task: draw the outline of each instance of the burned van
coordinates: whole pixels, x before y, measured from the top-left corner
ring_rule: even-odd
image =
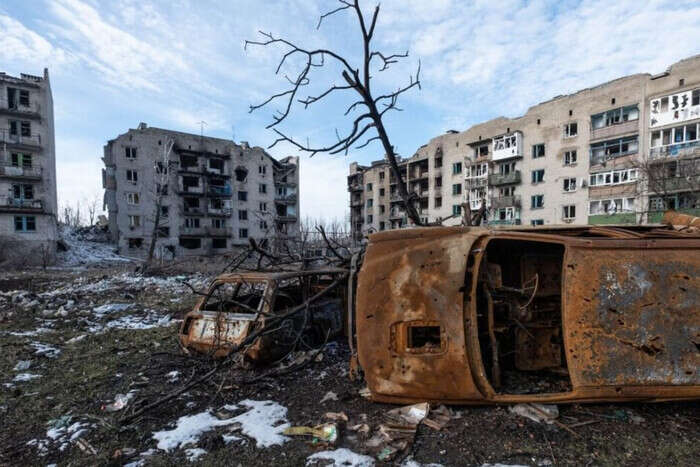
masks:
[[[325,269],[309,271],[268,273],[237,273],[220,275],[211,284],[206,293],[186,316],[180,329],[180,344],[187,350],[223,358],[244,343],[249,336],[264,328],[259,337],[247,343],[244,353],[249,360],[257,362],[269,361],[282,356],[300,341],[309,346],[321,345],[326,339],[338,336],[343,331],[344,313],[343,287],[308,303],[308,307],[292,312],[334,282],[344,277],[347,272],[341,269]],[[287,318],[281,319],[287,313]]]
[[[550,403],[625,400],[671,400],[700,398],[700,234],[656,226],[609,227],[567,226],[492,230],[479,227],[440,227],[389,231],[372,234],[358,276],[355,315],[357,357],[374,400],[399,403],[430,401],[458,404],[537,402]]]

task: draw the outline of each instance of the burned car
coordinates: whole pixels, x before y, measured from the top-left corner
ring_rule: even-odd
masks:
[[[636,400],[660,401],[700,398],[700,234],[658,226],[574,226],[495,229],[479,227],[438,227],[387,231],[371,235],[358,277],[355,314],[357,362],[362,369],[373,400],[397,403],[428,401],[459,404],[538,402],[549,403]]]
[[[341,280],[348,272],[342,269],[324,269],[295,272],[263,273],[252,272],[224,274],[217,277],[210,285],[206,293],[184,318],[179,335],[181,345],[185,349],[218,357],[227,356],[250,336],[263,329],[259,336],[246,345],[244,353],[247,359],[256,362],[265,362],[281,357],[300,341],[309,346],[316,346],[342,333],[345,320],[343,293],[345,289],[341,287],[321,297],[323,290],[335,281]],[[293,313],[288,313],[308,302],[308,307]],[[315,296],[321,296],[318,300],[307,301]],[[281,318],[285,313],[291,316]]]

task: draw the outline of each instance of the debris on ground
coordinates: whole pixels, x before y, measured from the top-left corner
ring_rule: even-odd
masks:
[[[283,434],[291,436],[313,436],[313,443],[323,442],[333,444],[338,440],[338,428],[336,424],[332,423],[326,423],[312,427],[304,426],[293,426],[286,428],[283,432]]]
[[[322,466],[345,467],[371,467],[375,465],[375,462],[373,458],[368,456],[356,453],[346,448],[341,448],[330,451],[321,451],[311,455],[307,459],[306,466]],[[331,464],[328,463],[330,460]]]
[[[543,423],[552,424],[559,415],[558,407],[555,405],[548,405],[533,403],[526,404],[519,404],[509,407],[509,411],[538,423]]]
[[[320,401],[320,405],[327,401],[335,401],[339,400],[337,394],[331,391],[328,391],[323,397]]]

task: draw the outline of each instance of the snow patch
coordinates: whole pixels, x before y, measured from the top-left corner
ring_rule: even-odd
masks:
[[[19,360],[13,369],[15,371],[23,371],[29,369],[31,365],[31,361],[27,360]]]
[[[375,465],[375,462],[373,458],[365,455],[358,454],[346,448],[341,448],[331,451],[320,451],[308,457],[307,458],[306,466],[317,465],[323,465],[337,467],[371,467]],[[332,464],[328,464],[327,461],[332,461]]]
[[[41,377],[41,375],[34,374],[28,373],[19,373],[21,374],[17,374],[13,380],[15,382],[29,381]]]
[[[35,354],[41,356],[45,356],[51,358],[56,358],[61,352],[61,350],[51,346],[37,342],[29,344],[36,349]]]
[[[233,418],[229,419],[221,420],[212,415],[210,411],[206,411],[201,413],[193,415],[180,417],[177,421],[176,427],[171,430],[165,430],[153,433],[153,438],[158,441],[157,445],[158,449],[168,451],[196,443],[202,434],[219,426],[231,425],[236,422]]]
[[[256,447],[267,447],[278,444],[281,445],[289,439],[281,434],[290,424],[286,422],[287,409],[273,401],[258,401],[246,399],[240,402],[240,405],[252,409],[231,419],[240,424],[240,431],[244,434],[256,440]]]
[[[208,453],[207,452],[207,451],[203,449],[199,448],[192,448],[184,450],[187,457],[188,461],[193,462],[200,458],[202,456]]]

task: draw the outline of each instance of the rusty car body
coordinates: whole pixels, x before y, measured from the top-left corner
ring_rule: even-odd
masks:
[[[695,230],[684,231],[658,226],[573,226],[491,229],[480,227],[435,227],[386,231],[371,235],[357,280],[354,326],[356,330],[356,355],[373,400],[394,403],[429,401],[454,404],[489,404],[531,402],[552,403],[637,400],[656,401],[700,398],[700,234]]]
[[[180,329],[179,337],[182,347],[190,351],[220,357],[226,356],[243,343],[255,330],[263,328],[271,320],[288,310],[303,303],[312,295],[321,290],[334,280],[346,274],[346,269],[327,269],[290,272],[253,272],[222,274],[212,281],[206,293],[185,317]],[[246,358],[255,362],[264,362],[283,356],[302,337],[307,344],[316,345],[341,333],[344,322],[344,299],[336,293],[309,303],[308,314],[304,312],[296,313],[279,323],[275,322],[274,327],[249,343],[243,351]]]

